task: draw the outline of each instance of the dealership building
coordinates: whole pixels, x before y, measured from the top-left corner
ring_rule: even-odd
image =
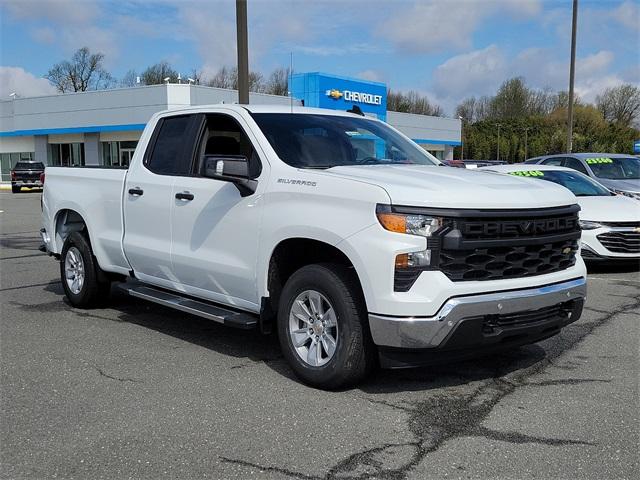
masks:
[[[0,161],[2,180],[9,181],[11,168],[21,159],[32,159],[48,165],[124,166],[128,165],[147,121],[158,111],[189,106],[238,102],[237,91],[189,84],[165,84],[157,85],[12,99],[0,102]],[[301,105],[347,111],[355,105],[366,115],[378,118],[397,128],[425,149],[441,159],[452,159],[453,147],[461,144],[461,120],[387,111],[386,99],[387,87],[381,83],[317,73],[294,74],[290,79],[292,98],[264,94],[250,93],[250,104]]]

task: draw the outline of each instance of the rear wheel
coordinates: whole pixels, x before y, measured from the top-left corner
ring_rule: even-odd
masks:
[[[374,364],[374,348],[366,326],[366,310],[355,275],[342,265],[318,264],[303,267],[292,275],[282,291],[278,313],[278,334],[284,356],[298,377],[306,383],[321,388],[332,389],[350,386],[363,379]]]
[[[60,264],[62,285],[66,295],[73,307],[86,308],[96,306],[105,301],[108,297],[111,283],[107,278],[105,274],[99,267],[86,237],[80,233],[74,231],[66,238],[61,255]]]

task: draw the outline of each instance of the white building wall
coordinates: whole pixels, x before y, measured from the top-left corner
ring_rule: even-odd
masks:
[[[0,137],[0,153],[12,153],[31,152],[35,152],[35,143],[34,136],[18,136],[14,137]]]

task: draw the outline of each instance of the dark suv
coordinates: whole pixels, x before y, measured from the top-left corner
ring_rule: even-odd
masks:
[[[43,184],[42,175],[45,171],[45,167],[42,162],[32,161],[19,161],[15,166],[11,172],[12,193],[16,193],[20,192],[22,187],[33,187],[42,188]]]

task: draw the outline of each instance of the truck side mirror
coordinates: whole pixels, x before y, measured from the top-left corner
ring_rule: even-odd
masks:
[[[250,178],[249,167],[249,161],[245,156],[239,155],[227,155],[223,156],[217,155],[205,155],[203,161],[201,175],[204,177],[230,182],[235,184],[242,196],[248,196],[255,192],[257,185],[257,181]]]

